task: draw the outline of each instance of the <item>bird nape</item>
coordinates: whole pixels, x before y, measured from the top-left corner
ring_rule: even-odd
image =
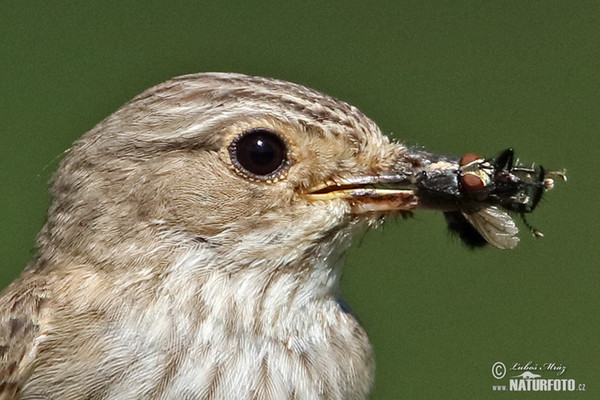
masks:
[[[306,87],[273,79],[229,73],[202,73],[175,78],[142,92],[79,139],[65,157],[54,176],[48,218],[37,239],[37,254],[23,272],[0,296],[0,399],[324,399],[365,399],[373,381],[373,354],[366,333],[340,300],[339,287],[346,252],[355,233],[381,223],[386,218],[431,208],[445,213],[450,228],[470,246],[492,245],[505,250],[518,245],[518,229],[510,214],[524,215],[535,209],[543,193],[564,173],[515,165],[511,149],[492,160],[467,153],[462,158],[428,153],[389,140],[374,123],[355,107]]]

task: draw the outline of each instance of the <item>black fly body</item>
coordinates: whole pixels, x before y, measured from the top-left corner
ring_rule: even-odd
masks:
[[[456,169],[442,169],[438,171],[432,167],[422,172],[415,183],[424,197],[443,210],[450,231],[456,234],[468,247],[481,247],[488,244],[501,249],[512,249],[519,243],[517,226],[509,213],[518,213],[526,226],[536,238],[543,234],[526,221],[525,214],[533,212],[539,203],[545,191],[552,188],[556,177],[566,180],[565,171],[548,171],[541,166],[528,168],[515,165],[513,149],[506,149],[495,159],[484,159],[472,153],[465,154],[460,160]]]

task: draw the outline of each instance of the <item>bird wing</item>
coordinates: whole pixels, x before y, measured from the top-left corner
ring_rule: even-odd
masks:
[[[45,284],[35,279],[28,279],[24,276],[11,284],[0,296],[0,400],[16,399],[23,384],[31,374],[32,366],[37,354],[38,345],[41,341],[47,307],[47,292]]]

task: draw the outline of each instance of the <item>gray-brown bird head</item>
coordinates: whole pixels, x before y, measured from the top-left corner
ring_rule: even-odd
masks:
[[[307,88],[286,82],[235,74],[209,73],[178,77],[140,94],[77,141],[55,175],[47,224],[39,236],[39,257],[3,295],[4,321],[27,319],[34,337],[26,347],[29,356],[11,360],[10,328],[5,332],[5,359],[20,366],[7,381],[28,399],[44,394],[68,400],[93,389],[93,398],[253,398],[338,399],[364,398],[370,388],[372,364],[369,342],[357,323],[339,304],[338,287],[344,255],[353,233],[392,215],[409,213],[417,207],[444,211],[451,229],[473,246],[487,242],[504,249],[517,245],[517,229],[508,212],[530,213],[552,181],[544,170],[515,167],[510,149],[495,161],[468,154],[460,159],[434,155],[389,141],[372,121],[354,107]]]
[[[223,268],[244,267],[253,263],[268,263],[274,266],[311,264],[315,249],[340,236],[347,236],[351,226],[376,220],[382,213],[370,212],[411,209],[416,205],[415,197],[403,192],[382,201],[378,192],[364,193],[366,185],[377,183],[378,176],[407,173],[421,163],[400,146],[389,142],[375,124],[354,107],[298,85],[274,80],[231,74],[199,74],[174,79],[144,92],[96,127],[75,144],[57,172],[52,192],[54,199],[46,229],[41,238],[42,252],[81,259],[109,268],[131,268],[131,264],[146,263],[148,258],[205,246],[223,254]]]

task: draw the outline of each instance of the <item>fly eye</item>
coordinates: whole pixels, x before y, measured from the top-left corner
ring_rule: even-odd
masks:
[[[479,176],[472,174],[466,174],[460,177],[460,181],[461,187],[463,191],[468,193],[477,192],[483,189],[485,185],[483,181]]]
[[[472,153],[468,153],[464,155],[463,156],[460,160],[459,164],[462,168],[463,167],[475,161],[480,160],[480,157]]]
[[[287,152],[286,145],[282,139],[274,132],[265,128],[254,128],[244,132],[240,135],[230,144],[228,149],[233,165],[246,175],[260,179],[265,180],[272,178],[284,169],[287,164]]]

